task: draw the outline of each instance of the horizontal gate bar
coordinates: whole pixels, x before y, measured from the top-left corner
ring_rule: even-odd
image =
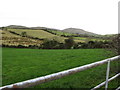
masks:
[[[11,88],[25,88],[37,85],[43,83],[54,80],[61,78],[65,76],[73,74],[79,72],[92,68],[106,63],[109,61],[107,60],[114,61],[120,59],[120,55],[118,56],[117,56],[110,58],[100,61],[99,61],[89,64],[82,66],[67,70],[52,74],[40,77],[34,79],[28,80],[21,82],[20,82],[13,84],[1,87],[0,86],[0,90],[2,89]]]
[[[115,90],[120,90],[120,85],[119,87]]]
[[[103,82],[92,89],[90,90],[95,90],[105,85],[107,83],[105,82],[107,81]],[[109,79],[108,78],[108,82],[112,81],[113,80],[119,76],[120,76],[120,73],[117,74]]]

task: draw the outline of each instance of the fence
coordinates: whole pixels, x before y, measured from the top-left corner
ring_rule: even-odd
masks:
[[[116,75],[109,79],[108,80],[109,74],[110,62],[113,61],[119,60],[120,59],[120,55],[118,56],[117,56],[110,58],[100,61],[89,64],[82,66],[67,70],[56,73],[49,75],[41,77],[40,77],[33,79],[17,83],[14,84],[1,87],[0,86],[0,90],[10,88],[25,88],[33,86],[44,83],[50,81],[58,79],[63,77],[69,75],[79,72],[89,69],[94,67],[99,66],[103,64],[108,63],[107,69],[106,73],[107,71],[106,76],[106,81],[93,88],[92,90],[94,90],[101,87],[101,86],[105,85],[106,90],[108,87],[108,82],[109,82],[119,76],[120,76],[120,73],[116,74]],[[120,88],[119,86],[118,89]]]

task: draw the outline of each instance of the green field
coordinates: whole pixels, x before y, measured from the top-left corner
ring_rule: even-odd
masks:
[[[106,41],[104,39],[93,37],[85,37],[79,36],[81,37],[73,37],[75,41],[76,40],[77,42],[81,42],[94,41]],[[62,35],[70,36],[74,35],[78,35],[77,34],[69,33],[55,30],[48,30],[48,31],[53,33],[59,36]]]
[[[66,38],[58,36],[47,32],[43,30],[36,30],[22,29],[8,29],[9,31],[13,31],[19,34],[23,33],[21,32],[26,32],[28,36],[36,37],[42,39],[54,39],[60,42],[64,42],[64,39]]]
[[[67,35],[65,36],[75,35],[75,34],[64,32],[56,30],[48,30],[48,31],[56,34],[57,35]]]
[[[81,40],[85,42],[92,41],[104,41],[102,42],[107,41],[109,40],[107,40],[98,38],[92,37],[72,37],[77,40]]]
[[[26,32],[27,34],[27,36],[35,37],[41,39],[46,39],[53,40],[53,39],[59,42],[64,43],[64,40],[68,38],[66,37],[60,36],[62,35],[71,36],[72,35],[76,35],[74,34],[73,34],[65,32],[54,30],[48,30],[49,32],[42,30],[38,30],[24,29],[8,29],[8,31],[12,31],[21,35],[22,32]],[[76,43],[80,42],[84,42],[83,43],[85,42],[92,41],[106,41],[104,39],[93,37],[84,37],[80,36],[82,37],[73,37],[73,38]],[[48,33],[51,32],[55,34]]]
[[[84,49],[64,50],[49,50],[31,49],[23,49],[7,48],[3,48],[2,56],[3,58],[3,74],[2,72],[3,78],[3,86],[6,85],[15,83],[26,80],[31,79],[42,76],[54,73],[65,70],[80,66],[94,62],[114,56],[114,55],[112,52],[101,49]],[[91,88],[104,81],[105,81],[106,68],[106,64],[104,65],[98,66],[98,67],[87,70],[62,78],[58,80],[53,81],[46,83],[33,87],[32,88],[75,88]],[[114,75],[116,71],[118,63],[117,62],[113,62],[112,64],[111,62],[110,77]],[[117,79],[116,79],[109,83],[109,87],[114,88],[118,87]]]

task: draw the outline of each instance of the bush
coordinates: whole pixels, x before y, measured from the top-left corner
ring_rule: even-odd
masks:
[[[69,39],[65,39],[65,48],[68,49],[72,49],[70,48],[74,47],[75,43],[72,37],[67,38]]]
[[[55,40],[45,40],[42,45],[42,48],[45,49],[59,49],[61,46],[61,44]]]
[[[27,33],[25,32],[21,32],[21,36],[26,37],[27,35]]]
[[[120,34],[117,35],[112,38],[112,40],[111,44],[108,45],[110,46],[112,51],[113,51],[117,54],[120,55]]]

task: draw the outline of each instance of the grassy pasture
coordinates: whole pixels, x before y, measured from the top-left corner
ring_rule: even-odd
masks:
[[[23,33],[21,32],[26,32],[28,36],[36,37],[42,39],[53,39],[57,40],[61,42],[63,42],[65,38],[63,37],[58,36],[47,32],[43,30],[36,30],[22,29],[8,29],[9,31],[13,31],[19,34]]]
[[[7,31],[0,30],[0,35],[1,33],[2,37],[20,37],[20,36],[13,34]]]
[[[71,36],[69,35],[73,35],[75,34],[65,32],[54,30],[47,30],[58,35],[66,35]]]
[[[63,41],[68,38],[65,37],[61,37],[60,35],[72,35],[72,34],[64,32],[52,30],[50,31],[57,34],[55,35],[50,33],[43,30],[36,30],[22,29],[8,29],[9,31],[13,31],[19,34],[23,33],[21,32],[26,32],[27,34],[28,35],[34,37],[36,37],[42,39],[54,39],[60,42],[65,42]],[[86,41],[82,39],[78,39],[74,38],[74,41],[77,42],[84,42]],[[80,36],[79,38],[81,38]]]
[[[22,81],[35,78],[38,77],[54,73],[65,70],[80,66],[94,62],[114,56],[114,55],[112,52],[101,49],[86,49],[68,50],[48,50],[30,49],[23,49],[7,48],[3,48],[2,56],[3,58],[3,74],[2,72],[3,78],[3,86],[6,85]],[[46,83],[33,87],[31,88],[91,88],[104,81],[105,81],[106,68],[106,64],[82,72],[76,73],[76,74],[65,77],[58,80],[53,81]],[[112,64],[111,62],[110,77],[114,75],[116,71],[118,63],[117,62],[113,62]],[[116,79],[109,84],[109,87],[113,88],[118,86],[117,79]]]
[[[100,38],[88,37],[74,37],[74,39],[79,40],[81,40],[85,42],[90,41],[104,41],[102,42],[107,41],[109,40],[100,39]]]
[[[22,45],[26,46],[33,45],[38,45],[38,46],[42,43],[44,42],[41,40],[36,40],[25,37],[22,37],[18,35],[13,34],[8,31],[2,31],[4,30],[0,31],[1,35],[2,33],[2,38],[0,39],[0,43],[1,42],[5,45],[15,46]]]

